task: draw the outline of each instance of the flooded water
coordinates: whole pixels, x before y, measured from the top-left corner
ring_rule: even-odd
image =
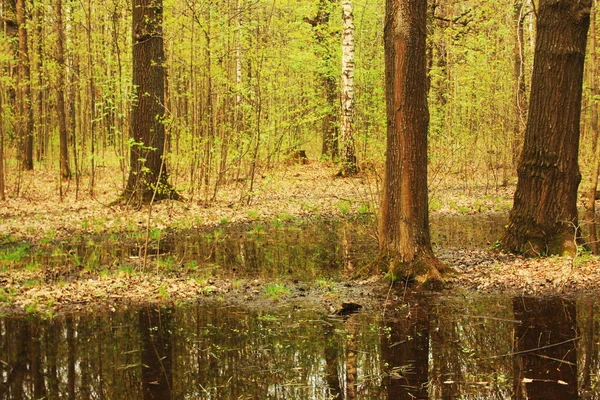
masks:
[[[465,297],[412,299],[394,306],[385,312],[362,312],[345,318],[328,316],[314,310],[287,310],[256,312],[219,306],[196,305],[183,307],[130,309],[113,313],[68,315],[50,320],[6,317],[0,320],[0,399],[318,399],[445,399],[462,398],[485,399],[557,399],[598,398],[598,303],[591,299],[578,301],[469,295]]]
[[[5,316],[0,319],[0,399],[443,399],[599,399],[598,379],[600,372],[600,319],[598,299],[531,298],[463,293],[451,296],[423,295],[341,317],[328,315],[323,308],[282,307],[259,311],[211,303],[164,307],[126,308],[111,312],[64,314],[54,318]],[[150,238],[150,255],[172,261],[173,270],[193,263],[198,268],[209,268],[220,274],[264,278],[282,277],[305,280],[326,276],[337,279],[366,267],[376,254],[373,221],[367,218],[357,220],[265,225],[251,224],[174,236],[159,233]],[[134,237],[88,238],[36,248],[23,263],[37,262],[46,265],[83,265],[90,270],[140,257],[142,239]],[[435,217],[432,222],[433,243],[440,247],[484,248],[499,238],[506,216]],[[402,293],[391,292],[391,298],[403,298]]]

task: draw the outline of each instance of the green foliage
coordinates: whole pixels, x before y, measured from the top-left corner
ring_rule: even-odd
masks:
[[[31,245],[24,243],[17,246],[13,246],[0,250],[0,264],[7,264],[12,265],[22,262],[26,255]]]
[[[341,214],[346,214],[350,213],[351,209],[351,203],[348,201],[342,201],[335,204],[338,209]]]
[[[267,283],[264,288],[263,294],[267,297],[274,299],[278,299],[283,296],[290,295],[291,293],[290,289],[284,285],[277,283]]]

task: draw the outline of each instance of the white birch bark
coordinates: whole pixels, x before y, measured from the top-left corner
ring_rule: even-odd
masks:
[[[343,147],[342,157],[343,167],[343,175],[352,174],[357,171],[356,160],[354,145],[353,121],[354,113],[354,78],[355,54],[354,33],[355,29],[354,22],[352,0],[342,0],[342,15],[343,21],[342,44],[342,63],[341,86],[341,116],[340,137]]]

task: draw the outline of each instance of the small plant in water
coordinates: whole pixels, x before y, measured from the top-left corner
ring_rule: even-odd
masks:
[[[42,267],[41,266],[40,264],[34,261],[32,261],[27,264],[25,268],[25,271],[30,272],[35,272],[40,271]]]
[[[263,321],[275,322],[280,320],[280,318],[271,314],[266,314],[258,316],[258,320]]]
[[[21,262],[30,246],[27,244],[21,244],[21,245],[14,247],[9,248],[5,250],[0,253],[0,262],[12,263],[16,263]]]
[[[291,221],[295,219],[296,217],[290,214],[286,213],[281,213],[277,215],[277,219],[281,220],[282,221]]]
[[[254,235],[259,235],[264,233],[264,227],[261,225],[255,225],[251,231],[249,231],[249,234]]]
[[[333,285],[331,280],[327,278],[323,277],[320,277],[316,279],[316,286],[322,289],[331,289]]]
[[[37,304],[32,303],[25,306],[25,312],[29,314],[35,314],[39,312],[39,308]]]
[[[282,296],[291,294],[291,291],[285,286],[281,284],[277,283],[269,283],[265,285],[264,291],[264,295],[271,298],[276,299],[280,298]]]

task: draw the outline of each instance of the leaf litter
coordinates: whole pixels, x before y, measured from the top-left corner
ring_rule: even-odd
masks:
[[[40,246],[49,241],[66,240],[78,236],[147,231],[151,229],[183,230],[251,220],[300,219],[317,216],[341,217],[347,215],[376,212],[381,178],[376,172],[366,171],[355,177],[335,178],[337,166],[317,162],[306,165],[292,165],[262,176],[250,198],[240,201],[240,186],[234,183],[221,188],[217,201],[210,204],[183,191],[185,201],[165,201],[138,209],[113,203],[119,190],[113,181],[99,179],[93,196],[82,192],[76,199],[72,188],[62,198],[58,198],[54,181],[46,171],[26,172],[24,179],[36,183],[18,197],[10,197],[0,204],[0,250],[9,244],[24,242]],[[95,272],[61,273],[54,271],[14,268],[5,261],[0,261],[0,310],[6,312],[75,310],[96,307],[114,310],[116,306],[131,303],[189,302],[209,299],[262,307],[308,301],[328,309],[339,309],[343,303],[353,303],[376,308],[388,291],[389,284],[382,273],[354,278],[348,282],[333,282],[326,290],[315,285],[307,288],[300,283],[291,283],[291,293],[275,300],[261,296],[265,282],[258,280],[242,281],[215,276],[208,280],[190,276],[149,273],[111,273],[106,276]],[[541,296],[561,294],[575,294],[595,290],[600,277],[600,261],[597,256],[586,255],[578,258],[558,257],[530,259],[486,249],[440,248],[435,250],[441,260],[451,265],[456,272],[446,277],[446,290],[463,289],[484,292],[505,292]],[[436,203],[432,214],[472,214],[507,213],[511,203],[514,186],[491,188],[483,185],[465,190],[460,184],[434,188],[430,196]]]

